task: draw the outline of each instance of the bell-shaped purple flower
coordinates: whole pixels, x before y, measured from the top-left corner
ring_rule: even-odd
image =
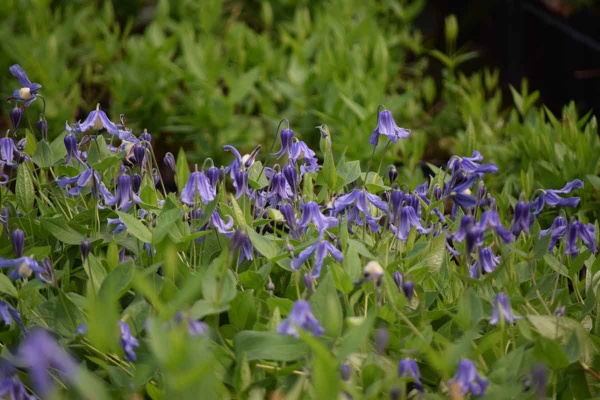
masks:
[[[321,212],[317,203],[313,202],[309,202],[304,204],[302,210],[303,210],[302,217],[298,223],[297,228],[300,233],[304,233],[307,229],[310,222],[315,226],[321,235],[325,230],[330,229],[338,225],[338,220],[334,217],[324,216]]]
[[[217,185],[220,179],[221,175],[221,170],[218,168],[214,166],[210,166],[210,167],[206,169],[205,174],[208,180],[211,187],[215,192],[216,194]]]
[[[23,107],[14,107],[9,111],[9,115],[12,123],[13,125],[13,129],[16,131],[21,121],[23,113]]]
[[[192,172],[188,180],[181,193],[181,201],[188,206],[194,206],[196,203],[196,195],[198,195],[201,201],[205,204],[207,204],[216,198],[216,192],[211,186],[209,181],[203,172]]]
[[[41,275],[45,272],[41,265],[32,257],[20,257],[13,259],[6,259],[0,258],[0,268],[13,268],[9,275],[10,279],[14,280],[22,278],[28,278],[33,275],[41,281],[45,283],[49,282]]]
[[[473,152],[471,157],[463,157],[455,156],[451,157],[446,167],[454,173],[459,170],[463,170],[468,174],[475,174],[480,177],[487,173],[495,173],[498,171],[498,167],[492,163],[484,164],[480,164],[483,160],[483,156],[477,151],[473,151]]]
[[[387,110],[381,110],[378,115],[378,120],[377,127],[373,131],[368,142],[375,147],[377,146],[379,140],[379,136],[382,135],[386,136],[391,142],[396,143],[400,139],[405,139],[411,134],[410,130],[398,127],[393,118],[391,111]]]
[[[411,378],[415,384],[415,388],[422,393],[424,390],[418,365],[414,359],[409,358],[405,358],[400,361],[398,368],[398,376],[405,378]]]
[[[139,204],[143,202],[134,191],[132,185],[132,180],[131,175],[121,174],[118,179],[117,189],[115,195],[106,190],[104,192],[104,201],[106,205],[111,206],[117,205],[117,210],[128,210],[134,203]]]
[[[568,224],[567,219],[561,216],[557,216],[554,220],[550,228],[540,231],[539,237],[545,236],[551,233],[551,238],[549,244],[548,251],[552,253],[552,250],[556,245],[559,239],[561,239],[566,233]]]
[[[290,186],[289,186],[285,177],[282,172],[276,172],[273,169],[268,191],[267,192],[267,197],[270,204],[274,206],[278,204],[283,200],[291,200],[293,196],[293,193]]]
[[[107,218],[107,225],[117,225],[115,229],[112,232],[113,236],[127,229],[126,225],[122,222],[120,218]]]
[[[358,189],[358,188],[347,194],[342,196],[335,200],[333,214],[338,214],[350,207],[350,210],[348,216],[348,220],[362,226],[363,222],[359,217],[359,212],[362,213],[364,221],[368,224],[372,232],[376,232],[379,228],[378,220],[382,217],[375,218],[371,215],[370,204],[371,204],[382,211],[386,214],[389,214],[389,210],[387,204],[377,196],[370,193],[365,189]]]
[[[315,285],[315,278],[309,274],[305,274],[303,277],[303,282],[308,291],[309,294],[313,294],[314,293]]]
[[[13,166],[17,165],[17,161],[20,157],[21,154],[15,144],[12,138],[8,138],[0,138],[0,167],[5,165],[9,166]]]
[[[11,236],[15,257],[18,258],[22,257],[24,246],[25,236],[23,231],[19,229],[14,229],[11,235]]]
[[[9,70],[13,76],[17,78],[22,88],[15,90],[9,100],[11,99],[23,102],[23,107],[26,107],[37,98],[37,91],[43,87],[37,83],[32,83],[27,76],[23,69],[17,64],[10,66]]]
[[[281,148],[278,152],[273,155],[280,159],[284,154],[288,154],[288,157],[291,153],[293,141],[294,133],[291,129],[283,129],[280,134],[281,144]]]
[[[505,243],[509,243],[514,241],[514,237],[512,233],[505,228],[501,223],[497,211],[491,209],[484,212],[481,216],[479,224],[479,229],[483,231],[492,228]]]
[[[563,198],[558,195],[563,194],[567,194],[576,189],[583,188],[584,184],[581,180],[577,179],[567,183],[562,189],[558,190],[546,189],[542,190],[542,194],[535,199],[531,204],[532,209],[531,210],[532,214],[536,216],[540,214],[546,204],[550,206],[575,207],[579,204],[580,199],[579,197]]]
[[[174,155],[170,152],[167,152],[164,157],[163,160],[164,164],[173,172],[175,173],[176,171],[176,163]]]
[[[4,324],[11,327],[13,322],[16,322],[19,327],[23,326],[20,314],[17,310],[7,303],[1,300],[0,301],[0,317],[4,323]]]
[[[511,228],[511,233],[517,238],[521,232],[526,232],[524,233],[529,234],[529,230],[532,220],[530,211],[530,207],[529,203],[520,201],[516,203],[514,213],[513,220]]]
[[[311,149],[308,146],[305,142],[301,141],[294,141],[291,147],[289,155],[289,159],[294,163],[298,163],[300,166],[300,176],[302,177],[306,173],[316,173],[321,168],[318,164],[318,160],[315,155],[315,152]],[[303,163],[299,163],[300,160]]]
[[[343,261],[343,255],[341,251],[322,237],[321,237],[311,245],[299,253],[297,258],[292,259],[291,264],[291,268],[294,270],[299,270],[302,265],[308,260],[311,255],[314,255],[314,267],[311,275],[316,278],[320,275],[321,270],[325,257],[329,254],[340,263]]]
[[[17,375],[15,375],[16,371],[14,373],[8,374],[4,373],[0,373],[0,398],[12,400],[36,400],[39,398],[34,395],[28,393],[26,388],[23,383]]]
[[[277,328],[277,332],[283,335],[293,336],[299,339],[298,329],[310,332],[317,337],[321,336],[324,332],[324,330],[317,319],[313,315],[309,303],[302,300],[297,300],[294,304],[290,313],[287,318],[280,323]]]
[[[298,186],[298,175],[295,166],[291,160],[281,169],[283,174],[289,187],[294,195],[297,194]]]
[[[78,147],[78,140],[74,134],[67,134],[64,138],[64,143],[67,153],[65,162],[68,164],[72,158],[74,158],[83,163],[80,157]]]
[[[54,389],[54,379],[59,377],[72,384],[77,377],[79,366],[73,357],[63,349],[53,337],[41,328],[37,328],[27,335],[19,347],[17,354],[20,360],[29,370],[29,375],[34,388],[37,394],[43,398],[48,397]]]
[[[402,285],[402,290],[405,296],[408,300],[410,302],[414,296],[415,290],[415,283],[411,281],[404,281]]]
[[[390,224],[391,229],[402,242],[405,242],[407,239],[411,229],[413,227],[421,234],[425,234],[429,233],[433,229],[433,225],[428,228],[423,227],[420,220],[417,216],[414,208],[409,206],[404,206],[401,210],[398,225]]]
[[[464,396],[470,393],[474,396],[484,396],[488,384],[488,380],[484,378],[478,373],[473,361],[466,359],[462,359],[459,364],[455,376],[448,383],[449,386],[458,385],[463,396]]]
[[[484,247],[479,252],[479,258],[473,264],[469,270],[470,277],[475,279],[480,277],[482,273],[489,273],[493,272],[496,268],[500,261],[500,256],[494,256],[494,255],[490,247]]]
[[[234,231],[231,235],[232,246],[232,250],[240,249],[240,255],[238,259],[238,263],[241,263],[245,260],[250,260],[250,261],[254,259],[253,248],[252,244],[248,236],[242,232],[238,231]]]
[[[494,304],[492,316],[490,320],[490,325],[495,325],[502,321],[507,323],[514,324],[517,319],[521,319],[523,317],[518,317],[514,315],[510,300],[507,294],[503,293],[500,293],[495,296],[494,300]]]
[[[398,271],[397,271],[393,273],[393,279],[399,291],[402,291],[403,279],[403,275]]]
[[[579,249],[577,245],[577,239],[580,238],[587,248],[594,254],[597,252],[596,243],[595,226],[592,224],[585,224],[580,221],[571,221],[568,225],[566,231],[566,235],[564,240],[566,244],[565,250],[565,254],[576,256],[579,254]]]
[[[92,193],[95,194],[98,187],[100,187],[104,195],[105,189],[102,188],[100,177],[97,171],[93,171],[88,165],[85,170],[79,174],[73,177],[61,177],[56,179],[56,183],[62,188],[64,188],[68,185],[72,187],[66,191],[68,197],[79,195],[83,189],[88,187],[92,189]]]
[[[124,351],[126,360],[131,362],[135,362],[137,358],[135,352],[135,348],[139,346],[139,342],[136,338],[132,336],[130,328],[128,324],[123,321],[119,321],[120,335],[120,343]]]
[[[118,136],[120,132],[116,124],[111,121],[108,117],[105,112],[100,109],[100,104],[98,104],[96,110],[91,111],[87,118],[86,118],[84,122],[78,122],[72,127],[67,124],[66,128],[68,132],[73,133],[80,133],[85,132],[91,129],[98,130],[105,129],[110,134],[114,136]]]
[[[196,320],[190,320],[188,323],[188,331],[191,336],[206,336],[208,333],[208,325],[204,322]]]

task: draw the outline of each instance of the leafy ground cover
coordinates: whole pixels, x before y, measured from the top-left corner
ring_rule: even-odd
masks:
[[[499,113],[499,103],[487,100],[485,109],[469,113],[470,125],[456,137],[461,150],[441,168],[429,163],[430,176],[425,177],[409,148],[425,141],[418,131],[396,125],[392,108],[375,107],[369,131],[355,130],[356,146],[373,155],[363,163],[336,149],[336,131],[324,125],[307,131],[295,129],[294,120],[282,120],[271,143],[266,141],[245,155],[229,144],[220,149],[223,166],[209,158],[191,166],[184,151],[157,161],[151,132],[129,130],[125,120],[93,106],[81,121],[70,120],[61,135],[49,135],[44,113],[33,131],[24,122],[46,104],[37,78],[13,64],[12,128],[0,141],[1,182],[0,301],[2,355],[0,393],[12,398],[175,398],[283,398],[456,398],[589,398],[598,394],[599,347],[597,231],[598,139],[595,117],[578,118],[571,106],[560,120],[546,110],[537,109],[526,89],[513,93],[517,109]],[[482,74],[469,77],[455,76],[455,96],[461,108],[462,87],[481,85]],[[505,124],[511,136],[502,149],[489,138],[492,124]],[[163,163],[174,175],[177,191],[167,194],[159,170]],[[385,163],[390,156],[399,167]]]

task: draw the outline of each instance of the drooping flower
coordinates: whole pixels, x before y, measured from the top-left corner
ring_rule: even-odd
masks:
[[[101,180],[98,172],[93,170],[88,166],[86,165],[87,168],[79,174],[71,178],[63,176],[56,179],[56,182],[62,189],[69,185],[72,187],[66,191],[68,197],[79,195],[83,189],[88,187],[92,189],[92,194],[96,194],[99,187],[101,187]]]
[[[67,164],[74,158],[78,160],[79,162],[84,163],[81,157],[81,153],[78,149],[78,140],[74,134],[71,133],[64,136],[64,143],[67,153],[65,163]]]
[[[495,173],[498,171],[498,167],[494,163],[480,164],[483,159],[483,155],[477,151],[473,151],[472,156],[468,157],[452,156],[448,162],[447,167],[453,174],[459,170],[463,170],[468,174],[474,174],[480,177],[487,173]]]
[[[414,208],[407,205],[407,206],[402,207],[397,225],[395,224],[390,224],[391,229],[395,234],[402,242],[406,241],[410,232],[411,228],[415,228],[420,234],[426,234],[432,231],[433,225],[428,228],[423,227],[420,221],[415,212]]]
[[[16,146],[13,139],[5,137],[6,138],[0,138],[0,167],[5,165],[9,166],[13,166],[17,165],[17,160],[19,160],[21,153]]]
[[[400,139],[405,139],[411,134],[410,130],[398,127],[390,111],[388,110],[381,110],[378,115],[378,120],[377,127],[373,131],[368,142],[375,147],[377,146],[379,140],[379,136],[382,135],[386,136],[391,142],[396,143]]]
[[[393,273],[393,279],[395,284],[400,292],[402,291],[403,279],[403,275],[398,271],[397,271]]]
[[[63,349],[52,336],[41,328],[37,328],[28,334],[20,346],[18,352],[19,358],[29,370],[29,376],[37,394],[45,399],[54,390],[54,379],[60,377],[72,384],[77,377],[79,366],[72,356]]]
[[[557,206],[566,207],[575,207],[579,204],[580,198],[578,197],[564,198],[559,196],[559,194],[567,194],[576,189],[583,188],[584,184],[581,180],[577,179],[567,183],[562,189],[556,190],[549,189],[541,190],[542,194],[532,201],[531,205],[532,209],[531,210],[532,214],[536,216],[540,214],[546,204],[553,207]]]
[[[311,275],[316,278],[320,275],[321,270],[325,257],[329,254],[340,263],[343,261],[343,256],[342,252],[329,242],[322,237],[321,237],[311,245],[302,251],[300,253],[297,258],[292,259],[291,264],[291,268],[294,270],[299,270],[302,264],[306,262],[311,255],[314,255],[314,267]]]
[[[408,300],[410,302],[411,302],[415,292],[415,283],[411,281],[406,281],[402,283],[402,290],[405,296]]]
[[[514,241],[514,237],[512,233],[505,228],[500,221],[497,211],[493,209],[490,209],[481,214],[479,224],[479,229],[483,232],[489,228],[493,229],[504,242],[505,243],[509,243]]]
[[[335,200],[333,214],[338,214],[350,207],[351,208],[348,215],[348,220],[355,223],[360,226],[363,226],[363,219],[368,224],[372,232],[376,232],[379,228],[378,220],[382,217],[373,217],[371,213],[370,204],[371,204],[388,215],[389,211],[388,206],[377,196],[370,193],[365,189],[359,189],[357,188],[348,194],[341,196]],[[362,220],[359,216],[359,212],[364,216]]]
[[[1,300],[0,301],[0,317],[6,326],[11,326],[14,320],[18,326],[22,327],[22,322],[20,314],[17,310],[7,303]]]
[[[559,239],[561,239],[566,233],[568,224],[567,219],[561,216],[557,216],[549,228],[544,230],[541,230],[539,236],[540,238],[549,234],[551,234],[551,238],[549,244],[548,251],[551,252],[556,245]]]
[[[139,342],[136,338],[132,336],[130,328],[128,324],[123,321],[119,321],[120,335],[120,343],[124,351],[127,361],[134,362],[136,361],[137,357],[136,358],[135,348],[139,346]]]
[[[294,336],[294,337],[299,338],[298,329],[310,332],[317,337],[321,336],[324,332],[324,330],[317,319],[313,315],[309,303],[302,300],[298,300],[294,304],[290,313],[287,318],[280,323],[277,328],[277,332],[284,335]]]
[[[375,337],[374,339],[376,352],[379,354],[383,354],[389,343],[389,333],[387,329],[382,328],[375,330]]]
[[[522,318],[515,316],[508,295],[504,293],[500,293],[495,296],[494,300],[494,304],[492,316],[490,320],[490,325],[495,325],[502,321],[507,323],[514,324],[516,320]]]
[[[521,232],[526,232],[524,233],[529,234],[529,229],[532,222],[529,203],[518,201],[515,206],[513,220],[511,227],[511,232],[517,239]]]
[[[118,178],[117,189],[115,195],[114,195],[104,188],[104,184],[101,184],[105,204],[109,206],[117,205],[117,209],[127,211],[134,203],[138,204],[142,203],[142,201],[133,189],[131,176],[127,174],[121,174]]]
[[[90,252],[91,248],[91,243],[86,239],[80,244],[80,248],[82,259],[84,262],[86,260]]]
[[[296,227],[300,233],[305,233],[310,222],[316,227],[319,234],[322,234],[325,230],[330,229],[338,225],[338,220],[334,217],[324,216],[321,212],[317,203],[313,202],[309,202],[302,205],[302,216]],[[286,218],[284,213],[284,218]]]
[[[16,375],[16,369],[13,373],[9,374],[4,373],[0,374],[0,398],[4,399],[13,400],[37,400],[38,398],[34,395],[28,393],[23,383],[17,375]]]
[[[181,201],[188,206],[194,206],[196,203],[196,195],[198,195],[201,201],[205,204],[207,204],[216,198],[216,192],[211,186],[209,181],[203,172],[192,172],[190,175],[188,180],[181,193]]]
[[[278,172],[275,170],[270,169],[266,176],[270,176],[270,182],[269,187],[267,191],[267,199],[269,203],[273,206],[278,204],[284,200],[291,200],[293,196],[293,192],[286,179],[282,172]]]
[[[240,254],[238,259],[238,263],[241,263],[245,260],[254,260],[253,246],[248,236],[244,233],[236,230],[231,234],[232,250],[240,249]]]
[[[16,106],[10,110],[9,113],[10,118],[13,125],[13,129],[16,131],[21,121],[23,113],[23,107],[18,107]]]
[[[22,87],[14,91],[12,95],[9,99],[16,100],[22,102],[24,107],[26,107],[37,98],[37,91],[43,87],[37,83],[32,83],[27,76],[23,69],[17,64],[10,66],[9,70],[12,75],[16,77]]]
[[[163,160],[164,164],[173,172],[175,173],[176,171],[176,162],[174,156],[171,152],[167,152],[164,157]]]
[[[409,358],[405,358],[400,361],[398,368],[398,376],[405,378],[412,378],[415,385],[415,387],[418,391],[423,392],[424,390],[418,365],[414,359]]]
[[[293,143],[292,140],[294,136],[294,132],[289,129],[283,129],[280,133],[281,144],[281,148],[278,152],[273,155],[280,159],[286,153],[290,155]]]
[[[483,272],[488,273],[493,272],[496,268],[500,261],[500,256],[494,256],[494,255],[490,247],[486,247],[479,250],[479,258],[474,262],[469,271],[471,278],[479,278]]]
[[[470,393],[474,396],[484,396],[488,384],[488,380],[482,377],[478,372],[473,362],[468,359],[462,359],[459,364],[455,376],[449,382],[449,386],[452,387],[457,384],[463,396]]]
[[[6,259],[0,258],[0,268],[13,268],[9,275],[10,280],[14,280],[22,278],[28,278],[33,275],[41,281],[45,283],[49,283],[44,277],[45,269],[32,257],[20,257],[13,259]]]
[[[566,230],[565,243],[566,241],[565,254],[576,256],[579,254],[579,249],[577,245],[577,239],[580,238],[584,244],[594,255],[597,251],[596,242],[595,227],[592,223],[586,224],[576,220],[574,221],[570,221]]]
[[[124,224],[120,218],[107,218],[107,225],[116,225],[116,228],[111,233],[115,235],[127,229],[126,225]]]
[[[11,238],[16,259],[22,257],[24,246],[25,236],[23,231],[19,229],[14,229],[11,235]]]
[[[105,112],[100,109],[100,104],[97,104],[96,110],[91,111],[86,119],[82,122],[78,122],[71,127],[67,122],[66,130],[71,133],[80,133],[85,132],[91,129],[98,130],[105,129],[110,134],[114,136],[119,136],[120,132],[116,124],[111,121],[108,117]]]

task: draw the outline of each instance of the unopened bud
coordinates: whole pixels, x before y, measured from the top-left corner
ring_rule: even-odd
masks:
[[[36,123],[36,127],[39,132],[44,140],[47,140],[48,128],[48,122],[43,117]]]
[[[176,166],[175,159],[172,153],[168,152],[164,155],[163,162],[174,172],[176,172]]]
[[[397,168],[393,165],[390,165],[388,168],[388,176],[390,184],[392,184],[396,180],[398,176],[398,172]]]
[[[350,379],[352,370],[351,366],[348,364],[342,364],[339,369],[342,380],[347,381]]]
[[[266,290],[272,293],[275,289],[275,286],[271,279],[269,277],[269,280],[266,286]]]
[[[433,192],[435,200],[438,201],[442,198],[443,193],[442,188],[438,185],[437,184],[434,188]]]
[[[312,276],[308,274],[305,274],[303,277],[303,281],[305,286],[310,294],[312,294],[314,291],[314,280]]]
[[[142,177],[138,174],[134,174],[132,177],[132,188],[135,193],[138,193],[140,189],[142,181]]]
[[[87,258],[91,249],[91,243],[86,239],[80,245],[80,247],[82,259],[84,262]]]
[[[401,273],[397,271],[393,273],[393,279],[399,291],[402,291],[403,277]]]
[[[135,159],[138,165],[142,165],[145,158],[146,150],[146,149],[143,145],[139,144],[134,147],[134,153]]]
[[[14,128],[16,131],[21,121],[23,112],[21,107],[16,107],[12,109],[11,109],[9,113],[10,114],[10,118]]]
[[[24,233],[23,231],[19,229],[15,229],[12,233],[12,241],[14,252],[16,256],[16,258],[18,258],[22,257],[24,246]]]
[[[144,129],[143,134],[142,132],[139,136],[139,139],[150,143],[152,142],[152,136],[148,133],[147,129]]]
[[[405,295],[409,302],[413,299],[415,285],[413,281],[408,281],[403,283],[402,287],[404,294]]]

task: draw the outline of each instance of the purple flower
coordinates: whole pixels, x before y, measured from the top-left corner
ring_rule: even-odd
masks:
[[[104,201],[106,205],[113,206],[118,204],[117,209],[127,211],[134,203],[138,204],[143,202],[134,191],[132,185],[132,180],[131,175],[121,174],[118,179],[116,194],[114,195],[107,190],[103,189]]]
[[[36,123],[36,128],[40,133],[43,139],[47,141],[48,131],[48,123],[46,119],[45,119],[43,115],[41,115],[39,120]]]
[[[107,225],[117,225],[115,229],[112,232],[113,236],[127,229],[126,225],[124,224],[120,218],[107,218]]]
[[[314,268],[311,275],[316,278],[320,275],[321,269],[326,255],[329,254],[341,263],[343,260],[343,254],[337,248],[322,237],[321,237],[311,245],[299,253],[298,258],[294,258],[291,263],[291,268],[294,270],[299,270],[302,264],[306,262],[310,256],[314,254]]]
[[[114,136],[119,136],[119,130],[116,124],[115,124],[109,119],[104,111],[100,110],[100,104],[97,104],[97,109],[90,112],[90,113],[83,123],[78,122],[73,126],[66,125],[66,130],[71,133],[81,133],[90,130],[90,129],[99,130],[103,128],[107,130],[107,132]]]
[[[390,224],[391,229],[402,242],[406,241],[412,227],[415,227],[417,231],[421,234],[425,234],[429,233],[433,229],[433,225],[428,228],[423,227],[420,220],[417,216],[414,208],[409,206],[404,206],[401,210],[398,225]]]
[[[92,193],[95,194],[96,192],[96,188],[101,187],[101,181],[98,172],[94,171],[88,166],[85,170],[79,174],[73,177],[69,178],[64,176],[56,179],[56,183],[62,188],[64,188],[68,185],[73,186],[66,192],[68,197],[75,196],[79,195],[84,188],[89,187],[92,189]],[[103,192],[106,190],[104,188]]]
[[[299,159],[304,162],[300,165],[300,174],[301,178],[305,173],[316,173],[319,169],[318,160],[315,156],[315,152],[309,148],[305,142],[301,141],[295,141],[292,145],[289,155],[289,159],[294,163],[298,163]]]
[[[20,157],[21,153],[16,146],[12,138],[8,138],[0,138],[0,167],[5,165],[9,166],[13,166],[17,165],[17,161]]]
[[[483,243],[483,234],[484,230],[476,223],[475,217],[468,215],[464,215],[461,219],[458,231],[448,237],[459,242],[466,241],[466,249],[469,254],[478,246],[481,246]]]
[[[375,344],[376,352],[379,354],[383,354],[389,343],[389,334],[387,330],[382,328],[381,329],[377,329],[375,333]]]
[[[172,153],[171,152],[167,152],[164,157],[163,160],[164,164],[173,172],[175,173],[176,171],[176,162],[174,157]]]
[[[71,160],[73,158],[77,159],[79,162],[83,163],[80,154],[82,153],[78,149],[78,142],[76,136],[73,134],[67,134],[64,138],[64,144],[67,151],[66,161],[67,165]]]
[[[530,212],[530,204],[519,200],[515,206],[514,214],[511,229],[512,234],[517,238],[521,232],[526,232],[524,233],[529,234],[529,230],[532,220]]]
[[[579,250],[577,246],[577,239],[581,238],[586,247],[594,254],[597,252],[595,234],[595,226],[592,224],[585,224],[580,221],[570,221],[567,227],[565,239],[564,239],[566,243],[565,254],[576,256],[579,254]]]
[[[37,394],[43,397],[47,397],[53,391],[54,387],[53,380],[58,376],[63,377],[68,382],[72,383],[77,378],[79,366],[72,356],[65,351],[50,334],[42,329],[38,328],[28,334],[20,346],[18,352],[19,357],[25,365],[29,368],[31,380]]]
[[[287,318],[278,325],[277,332],[284,335],[294,336],[294,337],[299,338],[298,329],[311,332],[314,336],[318,337],[322,335],[324,331],[319,322],[313,315],[311,311],[310,305],[307,301],[299,300],[294,303],[294,304],[290,313]]]
[[[232,250],[240,249],[240,255],[237,263],[241,263],[245,260],[250,260],[250,261],[254,259],[253,254],[253,247],[249,237],[245,234],[239,231],[234,231],[231,235],[232,246]]]
[[[13,125],[13,129],[16,131],[21,121],[23,113],[23,107],[18,107],[16,106],[10,110],[9,113],[10,118]]]
[[[414,282],[410,281],[404,281],[402,285],[402,290],[405,296],[408,300],[409,302],[413,300],[412,299],[414,295],[415,290],[415,286]]]
[[[386,136],[391,142],[396,143],[399,139],[403,139],[407,138],[411,134],[410,130],[398,127],[394,120],[392,115],[389,110],[381,110],[378,115],[378,120],[377,127],[373,131],[368,142],[375,147],[377,146],[379,140],[379,136],[382,135]]]
[[[500,237],[505,243],[509,243],[514,241],[514,237],[511,232],[504,228],[500,221],[497,211],[491,209],[484,212],[481,216],[479,224],[479,228],[482,232],[489,228],[493,229]]]
[[[341,364],[339,368],[340,376],[342,379],[342,380],[346,381],[350,380],[352,369],[352,367],[348,364]]]
[[[271,170],[271,176],[269,188],[267,192],[267,197],[271,205],[279,204],[283,200],[291,200],[293,196],[293,192],[286,179],[283,173]]]
[[[273,155],[280,159],[282,155],[288,153],[288,157],[291,153],[292,145],[293,144],[292,140],[294,136],[294,132],[289,129],[283,129],[280,134],[281,144],[281,148],[278,152]]]
[[[417,364],[415,360],[410,358],[406,358],[401,360],[398,367],[398,376],[405,378],[412,378],[416,388],[418,391],[423,392],[424,388],[421,381],[421,377],[419,369]]]
[[[390,165],[387,169],[387,174],[389,181],[390,185],[394,182],[395,182],[398,177],[398,172],[397,168],[393,165]]]
[[[292,205],[288,204],[282,204],[279,206],[279,210],[283,216],[287,224],[290,229],[291,234],[293,238],[298,238],[298,222],[295,214]],[[327,217],[322,217],[325,218]]]
[[[363,223],[359,216],[359,212],[362,213],[364,219],[369,226],[372,232],[376,232],[379,228],[378,220],[382,217],[376,218],[372,216],[369,203],[387,214],[389,213],[388,206],[377,196],[370,193],[365,189],[359,189],[357,188],[350,193],[342,196],[335,200],[333,213],[338,214],[345,210],[346,208],[351,207],[348,217],[349,222],[351,221],[362,227]]]
[[[8,183],[10,179],[9,176],[2,171],[0,171],[0,186],[6,186]]]
[[[22,326],[22,322],[20,314],[17,310],[7,303],[1,300],[0,301],[0,317],[6,326],[11,326],[14,320],[20,328]]]
[[[42,274],[46,272],[42,266],[32,257],[22,257],[14,259],[6,259],[0,258],[0,268],[13,268],[9,275],[10,280],[14,280],[22,278],[29,278],[32,274],[41,281],[45,283],[49,283]]]
[[[550,228],[540,231],[539,237],[545,236],[551,233],[551,238],[549,244],[548,251],[552,253],[552,250],[556,245],[559,239],[561,239],[566,233],[568,224],[567,219],[561,216],[557,216],[554,220]]]
[[[26,107],[37,98],[37,91],[43,87],[36,83],[32,83],[27,76],[23,69],[17,64],[10,66],[9,70],[13,76],[17,78],[22,88],[15,90],[9,100],[11,99],[23,102],[23,106]]]
[[[303,277],[303,282],[308,291],[309,294],[313,294],[314,293],[314,289],[315,283],[314,285],[315,280],[316,279],[309,274],[305,274]]]
[[[119,321],[119,325],[121,338],[120,339],[120,343],[124,351],[126,360],[131,362],[135,362],[136,360],[135,348],[139,346],[139,343],[137,339],[131,335],[131,331],[129,325],[123,321]]]
[[[23,383],[18,376],[17,377],[14,373],[9,375],[5,374],[0,374],[2,377],[0,381],[0,398],[4,399],[15,400],[37,400],[38,398],[34,395],[28,393]]]
[[[512,324],[518,319],[522,318],[514,315],[513,311],[511,306],[510,299],[505,293],[500,293],[495,296],[494,301],[493,313],[490,321],[490,325],[495,325],[502,321]]]
[[[500,256],[494,256],[491,248],[487,247],[483,248],[479,251],[479,259],[473,263],[472,267],[469,270],[470,277],[475,279],[481,276],[482,272],[489,273],[493,272],[496,268],[500,261]]]
[[[191,336],[205,336],[208,332],[208,325],[205,323],[201,321],[194,320],[190,320],[188,323],[188,331]]]
[[[84,261],[86,260],[90,252],[91,248],[91,244],[86,238],[80,245],[80,249],[83,262]]]
[[[192,172],[188,180],[181,193],[181,201],[189,206],[194,206],[196,203],[196,193],[203,203],[207,204],[216,198],[216,191],[211,186],[209,181],[203,172]]]
[[[205,175],[207,178],[212,189],[216,192],[217,186],[218,183],[221,176],[221,171],[218,167],[211,166],[205,170]]]
[[[297,227],[299,232],[302,233],[306,232],[307,229],[310,222],[312,222],[317,229],[320,235],[327,229],[330,229],[338,225],[338,220],[334,217],[324,216],[321,212],[317,203],[313,202],[309,202],[304,204],[302,210],[303,210],[302,217],[298,223]],[[288,213],[288,210],[285,211]],[[285,213],[284,216],[285,219]]]
[[[488,384],[488,380],[479,375],[473,362],[468,359],[464,359],[459,362],[456,374],[449,383],[450,386],[458,385],[463,396],[470,393],[474,396],[484,396]]]
[[[480,164],[483,160],[483,156],[477,151],[473,151],[472,156],[470,157],[463,157],[455,156],[451,157],[447,164],[447,168],[452,171],[453,174],[459,170],[463,170],[468,174],[475,174],[480,177],[487,173],[495,173],[498,171],[498,167],[492,163],[484,164]]]
[[[403,277],[401,273],[397,271],[393,273],[393,279],[399,291],[402,291],[403,279]]]
[[[19,229],[14,229],[11,235],[11,236],[15,257],[18,258],[22,257],[24,246],[25,236],[23,231]]]
[[[583,188],[584,184],[581,180],[577,179],[567,183],[562,189],[558,190],[547,189],[541,190],[542,194],[535,199],[531,204],[532,208],[532,214],[536,216],[540,214],[546,204],[550,206],[575,207],[579,204],[580,199],[579,197],[565,198],[560,197],[559,194],[567,194],[576,189]]]
[[[282,168],[282,172],[286,180],[289,187],[294,195],[297,193],[298,185],[298,176],[295,165],[290,159],[287,164]]]

